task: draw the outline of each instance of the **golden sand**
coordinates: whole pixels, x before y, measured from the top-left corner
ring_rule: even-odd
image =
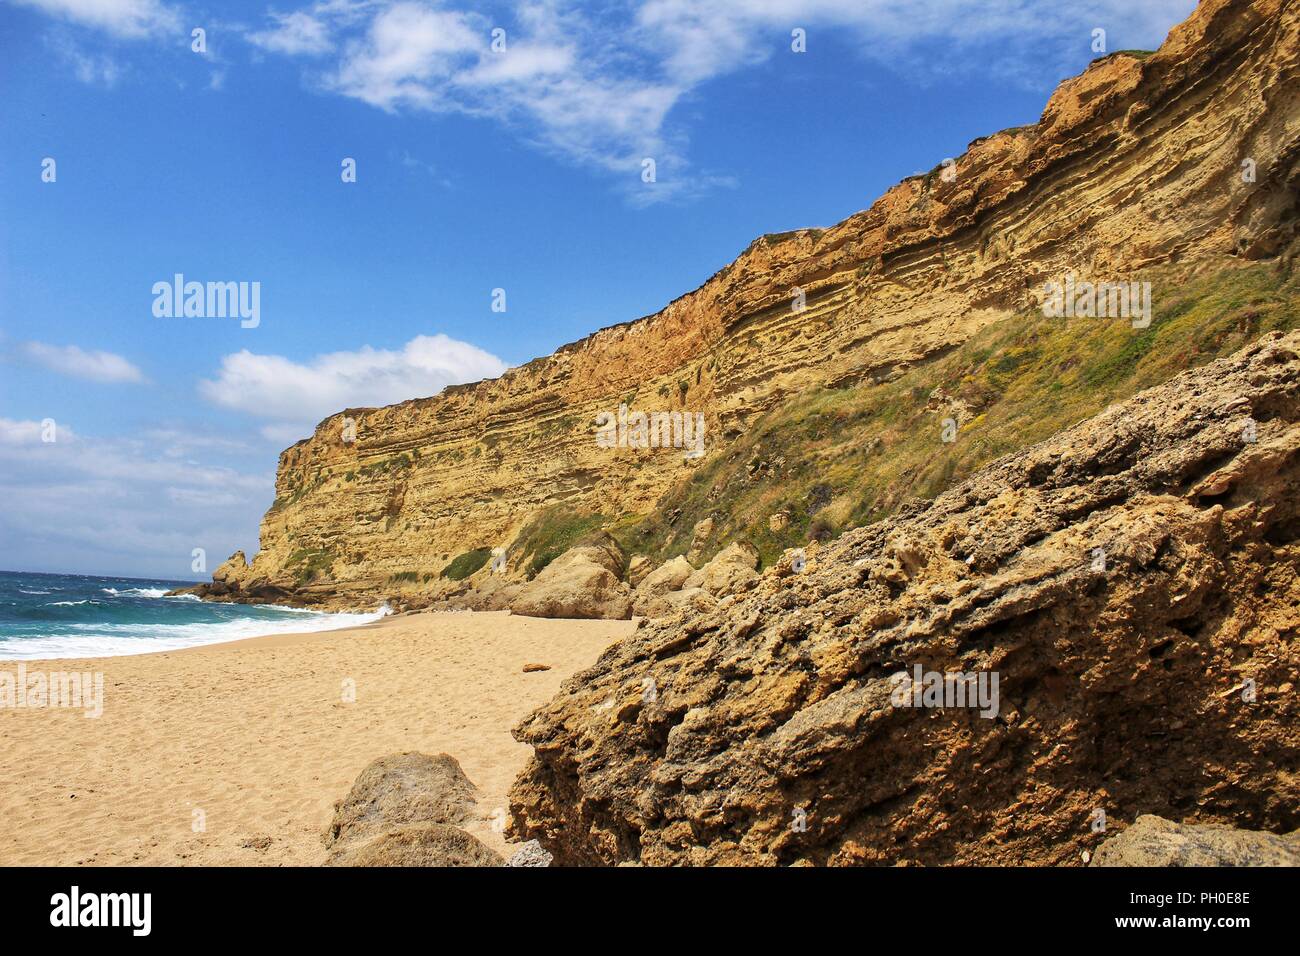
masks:
[[[322,832],[358,773],[376,757],[409,750],[454,755],[480,791],[479,818],[466,828],[500,853],[509,851],[492,824],[504,816],[507,791],[531,752],[509,735],[512,726],[557,692],[562,679],[594,662],[604,648],[632,631],[631,622],[542,620],[495,613],[410,614],[354,629],[253,639],[165,653],[88,660],[26,661],[27,671],[103,671],[105,699],[102,716],[94,720],[73,709],[0,709],[0,864],[316,865],[326,858]],[[550,664],[550,670],[523,672],[525,664]],[[0,670],[15,671],[17,662],[0,660]]]

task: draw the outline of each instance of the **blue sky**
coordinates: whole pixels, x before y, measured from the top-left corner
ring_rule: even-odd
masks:
[[[897,180],[961,153],[972,138],[1036,120],[1052,88],[1094,59],[1093,30],[1105,29],[1106,49],[1153,48],[1195,6],[1191,0],[1057,2],[1053,0],[763,0],[473,3],[371,0],[191,3],[162,0],[0,0],[0,562],[0,568],[191,578],[193,548],[206,550],[209,571],[237,547],[253,553],[280,451],[334,410],[434,394],[448,383],[489,377],[602,327],[651,313],[703,281],[762,233],[831,224],[868,205]],[[260,282],[260,324],[244,329],[236,318],[157,318],[152,287],[179,272],[191,280]],[[356,160],[356,183],[341,181],[342,159]],[[506,312],[491,311],[494,288],[506,290]],[[806,53],[791,50],[793,29],[806,31]],[[655,159],[655,183],[642,182],[644,158]],[[203,28],[206,51],[194,52],[193,29]],[[54,182],[42,181],[45,159],[54,159]]]

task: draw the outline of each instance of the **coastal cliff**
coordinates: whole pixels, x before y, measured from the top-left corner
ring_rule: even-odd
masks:
[[[1300,669],[1300,332],[1273,333],[1233,356],[1178,376],[1036,446],[1002,459],[936,498],[811,551],[805,563],[777,562],[755,586],[713,608],[642,623],[514,731],[535,753],[511,792],[512,838],[538,839],[560,864],[729,865],[1057,865],[1086,863],[1107,835],[1145,814],[1287,834],[1300,828],[1295,782],[1300,759],[1296,688]],[[957,697],[953,678],[969,681]]]
[[[801,463],[815,469],[825,441],[772,454],[753,439],[800,399],[825,392],[880,395],[904,382],[917,399],[910,418],[937,432],[945,413],[968,435],[982,426],[995,395],[961,396],[954,389],[990,360],[960,351],[1037,313],[1045,284],[1068,276],[1109,282],[1149,278],[1166,302],[1193,281],[1214,282],[1291,254],[1300,171],[1300,10],[1279,0],[1205,0],[1155,53],[1122,52],[1103,57],[1055,90],[1038,123],[980,138],[953,162],[899,183],[867,209],[831,227],[762,237],[701,286],[648,317],[612,326],[500,376],[387,407],[342,410],[280,456],[275,502],[262,522],[260,549],[250,566],[237,554],[198,593],[217,600],[270,601],[330,607],[421,606],[458,598],[473,607],[493,549],[500,549],[502,580],[530,579],[585,533],[605,529],[630,553],[661,559],[690,550],[696,565],[736,539],[753,539],[765,564],[788,547],[890,514],[916,493],[930,497],[1000,453],[1046,436],[1028,428],[988,435],[982,450],[931,475],[923,464],[891,472],[877,461],[878,485],[808,479],[804,501],[779,501]],[[620,408],[704,416],[704,450],[604,448],[595,438],[598,419]],[[1099,384],[1088,394],[1100,407],[1242,342],[1196,342],[1173,364]],[[889,445],[890,433],[848,423],[837,440]],[[953,390],[920,375],[948,360]],[[1111,332],[1108,346],[1118,355],[1131,346]],[[774,486],[740,500],[763,477]],[[1060,416],[1092,414],[1088,408],[1059,408]]]

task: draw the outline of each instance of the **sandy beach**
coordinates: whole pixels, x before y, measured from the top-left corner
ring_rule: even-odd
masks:
[[[564,678],[593,663],[606,646],[632,632],[631,622],[548,620],[469,612],[405,615],[356,629],[262,638],[163,653],[89,660],[26,661],[27,672],[103,672],[104,713],[94,720],[73,709],[27,708],[0,710],[0,865],[318,865],[326,858],[322,832],[358,773],[374,758],[408,750],[454,755],[480,791],[479,819],[466,828],[499,852],[507,848],[492,822],[505,811],[507,790],[529,756],[529,748],[514,741],[509,728],[557,691]],[[523,673],[529,663],[549,664],[550,670]],[[16,672],[17,662],[0,660],[0,671]],[[356,702],[344,701],[353,686]]]

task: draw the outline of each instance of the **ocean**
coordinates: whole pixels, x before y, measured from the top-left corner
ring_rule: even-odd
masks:
[[[194,582],[0,571],[0,660],[16,660],[116,656],[184,648],[270,634],[326,630],[373,622],[388,612],[385,608],[369,613],[324,613],[284,607],[208,603],[190,596],[164,597],[165,592]]]

